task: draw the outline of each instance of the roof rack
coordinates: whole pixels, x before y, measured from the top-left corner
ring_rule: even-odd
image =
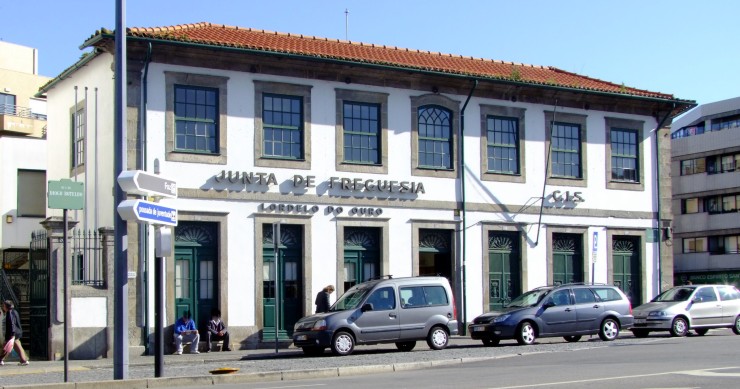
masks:
[[[387,275],[383,275],[371,278],[366,281],[369,281],[375,280],[388,279],[392,279],[393,276],[389,274]]]

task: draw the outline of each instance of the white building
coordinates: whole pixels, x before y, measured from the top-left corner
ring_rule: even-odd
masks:
[[[737,213],[740,208],[740,97],[698,106],[675,121],[672,126],[673,211],[676,216],[673,229],[675,242],[674,249],[676,282],[682,283],[689,279],[694,283],[726,283],[740,285],[740,218]]]
[[[635,304],[653,297],[672,274],[671,253],[655,241],[653,231],[660,227],[655,130],[694,103],[665,94],[631,88],[551,68],[209,24],[157,28],[131,28],[128,34],[128,169],[157,170],[178,184],[178,198],[161,200],[164,205],[179,209],[173,258],[167,261],[166,310],[169,324],[185,309],[193,311],[200,329],[213,306],[221,309],[235,341],[244,349],[275,338],[273,224],[280,222],[280,294],[278,334],[287,340],[295,320],[313,311],[313,297],[326,284],[336,284],[338,295],[350,285],[379,275],[408,276],[434,273],[448,276],[455,290],[459,319],[464,322],[533,287],[565,282],[617,283],[629,293]],[[113,202],[113,34],[103,30],[85,42],[97,50],[67,70],[44,88],[49,100],[50,141],[77,146],[50,150],[50,161],[73,161],[72,165],[50,162],[50,179],[75,177],[86,182],[88,211],[79,215],[88,226],[112,226],[115,206]],[[136,224],[128,223],[129,270],[137,273],[129,285],[131,305],[137,308],[136,324],[151,332],[152,263],[141,254]],[[87,132],[70,129],[71,112],[82,110],[77,126],[86,125]],[[149,245],[142,252],[153,258],[152,231],[149,227]],[[132,336],[132,347],[141,341]]]
[[[39,89],[50,78],[38,75],[37,69],[38,53],[37,49],[0,41],[0,154],[2,161],[0,168],[0,211],[2,215],[0,230],[0,249],[3,261],[3,278],[7,277],[8,283],[1,280],[0,294],[3,298],[26,302],[27,277],[22,277],[23,272],[28,273],[28,255],[32,232],[43,228],[38,224],[45,218],[46,156],[46,101],[45,96],[34,97]],[[9,284],[15,296],[11,296],[4,287]]]

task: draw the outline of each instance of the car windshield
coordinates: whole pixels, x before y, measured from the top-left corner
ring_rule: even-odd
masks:
[[[363,301],[371,289],[370,287],[354,287],[346,292],[334,303],[330,309],[330,311],[338,311],[349,310],[358,308],[361,301]]]
[[[687,301],[695,289],[695,287],[686,286],[688,287],[679,287],[668,290],[659,295],[652,300],[655,302],[668,302]]]
[[[512,300],[506,307],[529,307],[537,305],[551,290],[549,289],[539,289],[530,291],[519,296]]]

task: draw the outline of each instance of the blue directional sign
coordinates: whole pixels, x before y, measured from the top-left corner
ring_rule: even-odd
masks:
[[[160,225],[177,226],[177,210],[173,208],[167,207],[160,204],[143,200],[124,200],[117,208],[119,215],[125,220]]]

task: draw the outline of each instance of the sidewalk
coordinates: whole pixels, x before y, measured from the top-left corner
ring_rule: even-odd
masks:
[[[205,374],[188,377],[169,377],[117,380],[108,379],[93,381],[62,382],[40,385],[36,384],[7,386],[3,384],[2,377],[15,376],[19,378],[25,377],[24,382],[40,382],[31,375],[42,375],[50,373],[61,374],[64,370],[64,361],[31,361],[29,366],[19,366],[17,361],[6,361],[5,366],[0,366],[0,388],[7,389],[14,388],[75,389],[107,387],[109,389],[167,387],[222,384],[231,383],[291,380],[309,378],[342,376],[427,368],[438,365],[452,363],[462,363],[463,359],[413,361],[390,364],[375,364],[363,366],[347,365],[316,369],[315,365],[310,369],[304,366],[297,366],[291,362],[302,361],[311,362],[310,358],[304,359],[301,348],[292,347],[279,349],[277,355],[274,348],[242,350],[235,350],[228,352],[214,351],[209,353],[173,355],[164,355],[165,370],[177,368],[201,367],[205,364],[237,362],[274,360],[272,366],[279,366],[277,370],[253,372],[240,371],[236,374],[210,375]],[[92,360],[70,360],[68,364],[68,372],[92,371],[96,369],[113,369],[113,358]],[[448,348],[463,348],[480,345],[480,341],[474,341],[468,337],[452,336]],[[139,356],[129,356],[129,367],[141,366],[153,367],[155,362],[153,355]],[[375,349],[396,350],[392,343],[383,345],[358,346],[357,351],[371,352]],[[417,347],[423,350],[427,346],[421,340]],[[377,355],[385,355],[385,350]],[[327,350],[327,356],[331,353]]]

